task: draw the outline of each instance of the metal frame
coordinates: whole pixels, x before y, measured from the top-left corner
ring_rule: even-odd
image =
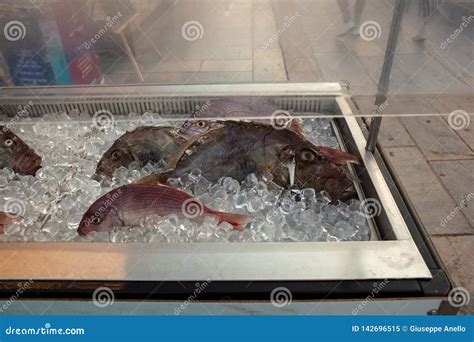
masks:
[[[21,279],[65,280],[178,281],[208,279],[214,281],[249,280],[332,280],[397,279],[430,279],[432,275],[415,244],[372,152],[365,150],[366,139],[339,84],[247,84],[188,86],[151,86],[127,87],[130,95],[124,99],[124,88],[106,87],[8,89],[0,99],[0,103],[7,106],[32,100],[39,108],[48,108],[48,103],[73,103],[93,100],[100,104],[121,100],[130,102],[147,100],[151,102],[166,98],[191,101],[200,97],[243,95],[267,96],[277,99],[283,97],[307,102],[315,101],[319,98],[330,98],[335,112],[339,113],[347,125],[382,205],[393,232],[394,240],[383,241],[350,242],[262,243],[241,243],[237,244],[219,243],[164,244],[142,243],[8,243],[0,244],[0,258],[3,262],[0,271],[0,280]]]

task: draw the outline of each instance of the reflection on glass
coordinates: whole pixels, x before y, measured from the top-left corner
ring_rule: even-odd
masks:
[[[128,84],[152,83],[169,84],[243,83],[250,82],[342,82],[351,87],[351,94],[376,94],[396,0],[382,2],[374,0],[314,0],[308,1],[286,0],[265,1],[249,0],[206,1],[186,0],[94,0],[0,0],[0,84],[15,86],[46,85]],[[474,7],[472,1],[409,0],[405,9],[391,75],[390,90],[393,94],[471,93],[473,78],[473,37]]]

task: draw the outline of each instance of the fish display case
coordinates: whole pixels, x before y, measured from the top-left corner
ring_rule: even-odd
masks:
[[[43,153],[43,166],[35,176],[26,176],[3,187],[4,202],[16,198],[4,192],[17,190],[22,218],[6,227],[0,248],[0,292],[11,313],[32,313],[47,310],[50,314],[70,312],[101,314],[101,307],[111,303],[107,312],[145,314],[309,314],[425,314],[448,313],[452,309],[446,301],[451,284],[427,236],[399,187],[383,155],[367,150],[368,131],[346,89],[338,83],[246,84],[162,86],[158,85],[82,87],[4,88],[0,97],[2,120],[37,151]],[[145,230],[128,229],[82,237],[76,232],[81,216],[94,199],[106,192],[91,176],[98,157],[124,132],[145,124],[153,126],[183,124],[192,111],[220,98],[258,97],[301,121],[307,133],[324,125],[326,133],[315,135],[333,147],[357,157],[361,163],[346,165],[355,194],[349,202],[328,200],[320,193],[314,193],[314,202],[298,209],[298,204],[309,200],[299,191],[279,189],[279,201],[253,208],[249,190],[255,187],[247,177],[240,185],[240,191],[248,194],[247,204],[236,205],[236,193],[230,194],[233,207],[213,202],[214,198],[196,192],[197,183],[188,187],[183,179],[172,179],[173,183],[200,198],[207,206],[256,216],[257,220],[237,231],[216,221],[185,227],[177,225],[175,229],[194,231],[184,236],[166,226],[153,226]],[[113,187],[150,173],[135,167],[115,170]],[[276,206],[280,211],[288,200],[294,199],[284,218],[285,224],[270,220],[268,216]],[[29,118],[15,121],[19,110],[27,107]],[[114,122],[97,120],[97,113],[112,115],[105,118]],[[202,227],[210,224],[214,231],[208,236]],[[315,216],[306,217],[300,213],[314,212]],[[220,190],[226,186],[220,178]],[[114,137],[105,144],[108,135]],[[219,235],[216,230],[228,230]],[[272,192],[269,187],[263,195]]]

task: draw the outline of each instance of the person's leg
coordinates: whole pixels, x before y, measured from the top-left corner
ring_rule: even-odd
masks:
[[[344,23],[350,22],[351,18],[349,4],[349,0],[337,0],[338,5],[342,13]]]
[[[420,18],[417,29],[417,33],[411,38],[415,41],[424,41],[426,38],[426,24],[429,18],[430,12],[430,0],[419,0],[419,14]]]
[[[355,26],[351,29],[351,33],[354,35],[359,35],[359,28],[361,21],[362,14],[365,6],[365,0],[356,0],[355,7],[354,20],[354,24]]]
[[[344,26],[342,32],[338,34],[338,36],[342,36],[346,34],[353,29],[355,25],[354,24],[352,20],[351,15],[349,3],[349,0],[337,0],[338,5],[342,13],[343,17]]]

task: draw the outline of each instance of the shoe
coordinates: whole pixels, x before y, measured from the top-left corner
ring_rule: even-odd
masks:
[[[356,26],[353,21],[349,21],[349,22],[344,23],[344,27],[342,32],[337,35],[338,36],[343,36],[350,32],[350,31],[356,27]]]
[[[350,31],[351,34],[355,36],[359,36],[360,34],[360,26],[358,25],[354,25],[354,26]]]
[[[418,34],[412,37],[413,42],[414,41],[419,42],[426,40],[426,36],[425,38],[422,34]]]

